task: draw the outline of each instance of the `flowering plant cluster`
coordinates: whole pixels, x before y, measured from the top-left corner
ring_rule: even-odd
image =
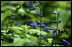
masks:
[[[1,45],[4,46],[55,46],[53,45],[58,46],[56,45],[61,46],[70,46],[71,44],[69,40],[66,39],[70,37],[66,36],[66,32],[65,29],[60,29],[66,27],[64,26],[67,20],[66,20],[63,15],[62,17],[60,12],[54,12],[57,7],[53,7],[55,6],[57,2],[52,2],[54,3],[49,2],[37,1],[21,1],[15,2],[11,1],[10,3],[8,2],[4,2],[6,3],[1,2]],[[59,4],[62,2],[58,3]],[[61,9],[60,7],[59,10]],[[64,11],[63,13],[65,14]],[[68,16],[67,18],[69,19]],[[64,20],[66,21],[63,21]]]

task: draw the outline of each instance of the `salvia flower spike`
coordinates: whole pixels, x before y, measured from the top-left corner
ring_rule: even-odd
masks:
[[[28,24],[31,26],[33,26],[33,24]]]
[[[31,4],[30,3],[26,3],[27,8],[28,7],[31,7]]]
[[[30,26],[34,27],[35,26],[39,26],[36,24],[30,24]]]
[[[49,27],[45,27],[44,32],[46,30],[50,30],[50,28]]]
[[[36,24],[33,25],[38,27],[38,25]]]
[[[34,1],[37,3],[39,3],[39,1]]]
[[[53,38],[55,34],[55,30],[53,28],[52,32],[52,36]]]
[[[64,39],[61,41],[66,42],[64,43],[70,45],[70,43]]]
[[[46,25],[45,24],[41,24],[41,26],[46,27]]]

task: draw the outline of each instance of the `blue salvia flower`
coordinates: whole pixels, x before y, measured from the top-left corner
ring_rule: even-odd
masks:
[[[34,1],[37,3],[39,3],[39,1]]]
[[[31,7],[31,4],[30,3],[26,3],[27,8],[28,7]]]
[[[39,1],[34,1],[39,4],[39,5],[36,5],[36,7],[39,7],[40,4],[39,3]]]
[[[61,41],[66,42],[64,43],[70,45],[70,43],[64,39]]]
[[[52,32],[52,36],[53,38],[55,34],[55,30],[53,28]]]
[[[36,24],[31,24],[29,25],[33,27],[34,30],[36,25],[37,28],[39,26]]]
[[[35,1],[38,5],[39,6],[40,6],[40,2],[39,1]]]
[[[33,29],[35,29],[34,26],[34,24],[30,24],[30,27],[31,25]]]
[[[34,24],[34,26],[39,26],[36,24]]]
[[[35,24],[31,24],[29,25],[33,27],[34,25]]]
[[[44,32],[46,30],[50,30],[50,28],[49,27],[45,27]]]
[[[35,26],[39,26],[36,24],[30,24],[30,26],[34,27]]]
[[[45,24],[41,24],[41,26],[46,27],[46,25]]]

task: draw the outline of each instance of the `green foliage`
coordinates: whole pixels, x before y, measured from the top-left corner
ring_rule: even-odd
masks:
[[[60,37],[63,38],[67,39],[70,43],[71,39],[70,41],[71,35],[71,26],[70,28],[71,24],[71,17],[70,19],[71,15],[71,1],[39,1],[41,2],[41,6],[40,6],[42,10],[43,14],[42,19],[41,19],[47,27],[55,29],[55,28],[57,25],[56,23],[49,23],[55,21],[56,21],[57,15],[53,14],[53,12],[60,12],[60,15],[58,16],[60,21],[61,18],[61,22],[58,24],[59,29],[63,29],[65,30],[64,32],[60,34],[57,32],[58,33],[57,36],[58,35],[56,39],[56,35],[56,32],[54,38],[52,38],[52,30],[49,30],[43,31],[45,27],[42,27],[41,25],[41,32],[40,30],[40,26],[39,24],[37,28],[36,26],[34,30],[32,27],[33,26],[27,25],[29,24],[25,22],[32,22],[32,24],[38,24],[34,21],[38,20],[36,21],[40,21],[40,16],[35,13],[40,13],[40,8],[35,6],[38,5],[38,4],[33,1],[1,1],[1,46],[50,46],[52,45],[52,41],[53,42],[53,44],[54,47],[55,45],[55,41],[54,42],[53,41],[54,40],[59,41],[58,42],[61,40],[57,40],[57,38],[59,39]],[[39,45],[39,37],[40,33],[42,36],[43,37],[47,36],[47,37],[42,39],[41,41],[41,45]],[[29,3],[33,6],[31,7],[25,7],[25,3]],[[62,43],[57,43],[56,47],[57,46],[64,46],[64,44]],[[35,8],[35,10],[28,11],[32,8]],[[16,22],[18,25],[15,25]],[[12,17],[13,15],[14,17],[14,18]]]

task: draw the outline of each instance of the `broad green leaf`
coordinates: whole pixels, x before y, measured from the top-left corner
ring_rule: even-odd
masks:
[[[24,30],[20,27],[12,26],[14,27],[9,27],[9,29],[15,30],[19,29],[17,30]]]
[[[23,46],[25,40],[20,38],[14,38],[14,42],[13,45],[16,46]]]
[[[5,18],[11,14],[11,12],[10,11],[6,11],[6,12],[1,14],[1,24],[5,19]]]

